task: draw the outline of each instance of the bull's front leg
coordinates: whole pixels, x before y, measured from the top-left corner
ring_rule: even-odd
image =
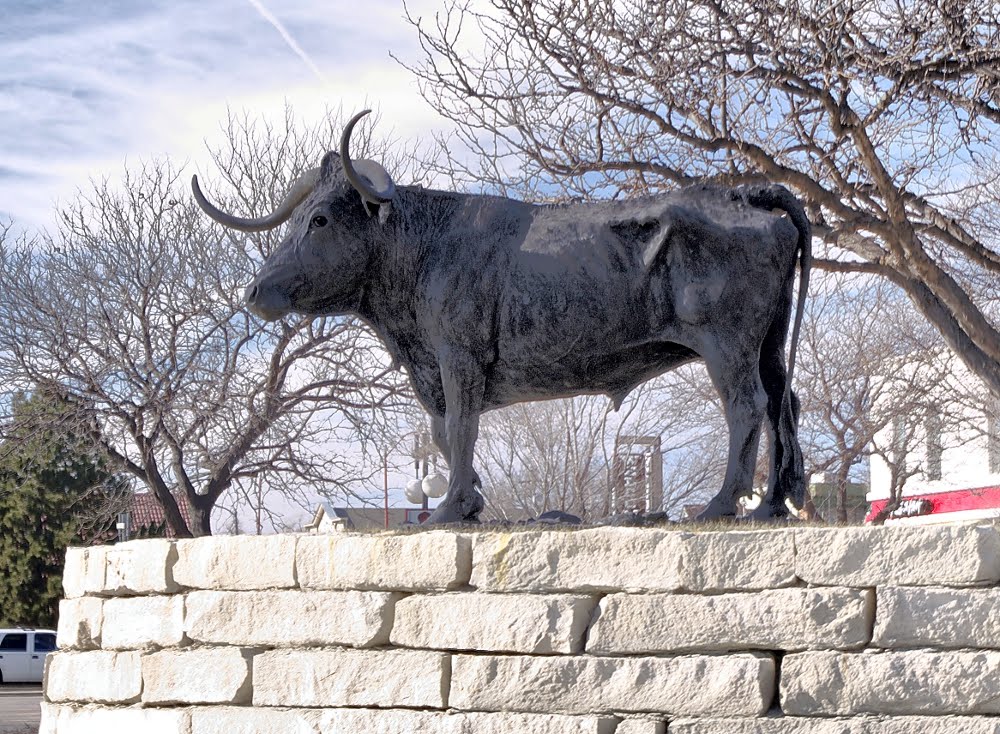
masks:
[[[432,514],[428,523],[477,522],[485,501],[473,486],[479,480],[473,468],[474,445],[478,436],[479,418],[482,407],[485,382],[482,370],[477,361],[467,352],[450,349],[444,352],[441,359],[441,376],[446,405],[444,420],[444,441],[450,472],[448,494]]]

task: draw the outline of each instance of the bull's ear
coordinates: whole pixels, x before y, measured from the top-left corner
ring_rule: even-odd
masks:
[[[342,168],[340,157],[335,151],[329,151],[324,156],[321,163],[321,178],[325,180],[330,178],[335,172],[339,172]]]

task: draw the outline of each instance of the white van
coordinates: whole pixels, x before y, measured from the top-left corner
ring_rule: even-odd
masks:
[[[28,628],[0,628],[0,683],[42,682],[45,659],[48,654],[56,649],[56,633],[51,630]]]

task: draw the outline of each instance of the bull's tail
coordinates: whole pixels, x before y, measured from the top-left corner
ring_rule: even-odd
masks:
[[[785,186],[774,184],[741,186],[734,189],[734,198],[738,198],[757,208],[778,209],[786,212],[799,233],[798,246],[799,251],[800,279],[795,315],[792,328],[787,370],[787,375],[783,403],[790,409],[791,387],[801,326],[804,316],[804,309],[810,274],[812,257],[812,233],[811,224],[800,201]]]

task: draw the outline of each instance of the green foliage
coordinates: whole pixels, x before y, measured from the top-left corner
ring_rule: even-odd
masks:
[[[84,541],[82,528],[89,526],[97,505],[103,501],[101,486],[108,480],[108,475],[69,430],[60,426],[58,400],[36,395],[18,400],[0,447],[0,624],[51,626],[56,620],[58,601],[61,596],[62,568],[66,546]]]

